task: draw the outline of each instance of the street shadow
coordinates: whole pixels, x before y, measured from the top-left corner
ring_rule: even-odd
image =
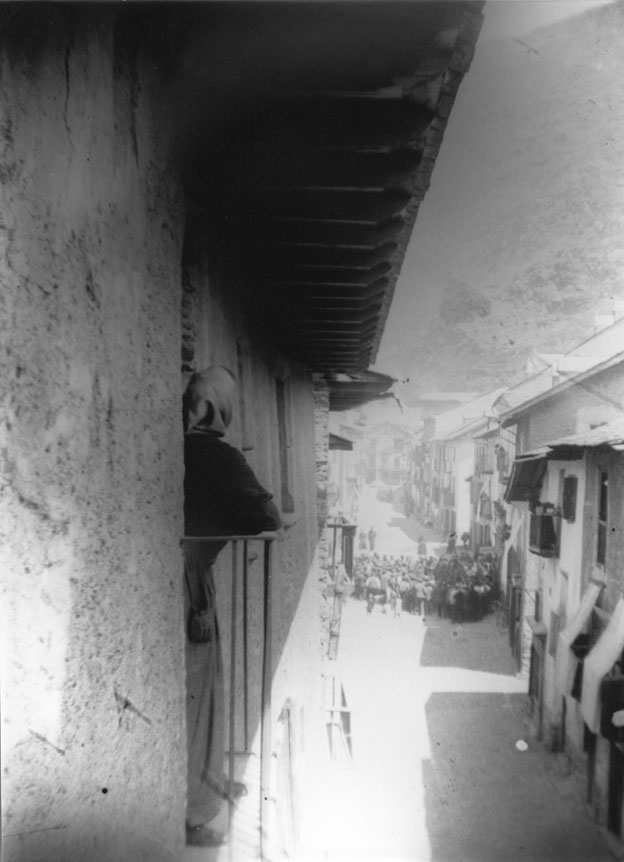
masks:
[[[580,798],[566,797],[566,805],[558,804],[557,790],[548,775],[546,764],[550,755],[528,736],[526,696],[521,694],[437,692],[430,695],[425,710],[432,757],[422,763],[426,824],[432,859],[453,862],[526,862],[533,859],[542,862],[588,859],[605,861],[608,857],[605,843],[596,826],[587,819]],[[521,753],[514,744],[520,739],[528,740],[529,748]]]
[[[457,624],[452,623],[449,619],[432,616],[428,617],[424,644],[421,659],[421,666],[436,667],[456,667],[468,670],[475,670],[515,677],[517,669],[509,647],[507,631],[498,627],[495,615],[489,612],[482,620]]]

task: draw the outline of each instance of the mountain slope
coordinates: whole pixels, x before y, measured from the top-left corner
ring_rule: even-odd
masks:
[[[526,357],[533,347],[549,352],[567,349],[589,334],[596,305],[624,291],[624,56],[624,3],[617,3],[539,30],[523,40],[528,48],[511,40],[478,46],[476,58],[459,94],[428,196],[423,204],[378,357],[378,367],[401,377],[410,376],[413,392],[430,388],[483,390],[520,376]]]

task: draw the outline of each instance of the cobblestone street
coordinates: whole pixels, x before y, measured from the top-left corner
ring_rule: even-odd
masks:
[[[569,770],[566,759],[547,752],[529,736],[526,682],[516,676],[505,631],[498,628],[493,614],[480,622],[457,625],[433,617],[426,621],[404,613],[398,619],[376,607],[369,617],[363,603],[350,599],[344,608],[338,659],[332,664],[343,685],[351,712],[353,761],[333,765],[326,793],[326,859],[331,860],[410,860],[422,862],[603,862],[613,858],[603,832],[591,819],[583,802],[581,776]],[[382,504],[389,523],[377,527],[384,553],[392,553],[393,531],[388,504]],[[396,535],[395,547],[405,548],[406,535]],[[527,750],[518,750],[516,742],[526,740]]]
[[[583,805],[579,775],[568,774],[561,759],[543,750],[528,734],[526,683],[513,675],[505,634],[497,629],[493,617],[460,627],[432,620],[430,628],[415,616],[405,615],[398,619],[377,609],[367,617],[363,603],[350,601],[345,608],[337,669],[352,711],[353,763],[334,765],[327,797],[327,858],[331,860],[413,860],[417,862],[548,862],[604,862],[612,858],[601,830],[593,823]],[[528,751],[518,751],[516,741],[527,740]]]

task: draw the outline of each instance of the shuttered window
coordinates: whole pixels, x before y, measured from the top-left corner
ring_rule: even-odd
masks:
[[[514,462],[510,479],[505,492],[505,502],[525,502],[538,499],[544,475],[546,471],[547,461],[545,457],[529,457],[524,459],[518,459]]]
[[[576,513],[577,490],[578,480],[576,476],[568,476],[564,478],[563,486],[562,505],[562,512],[563,518],[569,522],[574,522]]]
[[[597,549],[596,560],[598,564],[605,565],[606,561],[607,529],[608,505],[608,473],[600,471],[599,476],[598,515]]]

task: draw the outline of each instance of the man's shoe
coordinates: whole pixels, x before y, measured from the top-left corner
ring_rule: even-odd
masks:
[[[211,847],[215,847],[223,845],[226,841],[226,835],[204,825],[196,827],[186,825],[186,843],[188,846]]]

